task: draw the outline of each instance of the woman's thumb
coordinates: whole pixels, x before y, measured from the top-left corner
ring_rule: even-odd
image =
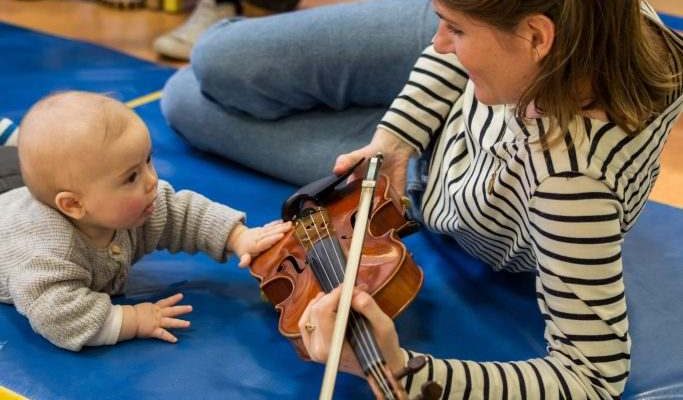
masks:
[[[335,164],[333,168],[333,173],[336,175],[341,175],[348,171],[352,167],[362,158],[361,150],[357,150],[352,152],[340,155],[336,158]]]

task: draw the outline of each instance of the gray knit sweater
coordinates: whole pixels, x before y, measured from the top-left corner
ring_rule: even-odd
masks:
[[[33,329],[57,346],[71,350],[80,350],[86,342],[100,331],[111,308],[110,294],[122,294],[132,265],[144,255],[159,249],[166,249],[172,252],[204,252],[222,263],[227,257],[225,248],[228,235],[233,227],[245,217],[243,213],[211,201],[196,193],[189,191],[175,192],[168,183],[160,181],[154,213],[142,226],[134,229],[117,231],[110,246],[105,249],[94,248],[78,230],[62,214],[34,199],[24,186],[0,195],[0,302],[13,303],[18,311],[28,318]]]

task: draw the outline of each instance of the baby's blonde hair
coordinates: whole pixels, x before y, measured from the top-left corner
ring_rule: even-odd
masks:
[[[56,194],[66,190],[72,191],[82,183],[89,171],[78,162],[84,157],[102,150],[106,144],[117,138],[125,130],[126,120],[121,111],[130,112],[125,105],[110,97],[95,93],[76,91],[53,93],[43,98],[32,106],[21,122],[18,148],[22,178],[32,195],[42,202],[53,207]]]

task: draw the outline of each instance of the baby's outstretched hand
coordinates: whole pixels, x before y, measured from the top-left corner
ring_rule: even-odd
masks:
[[[275,220],[261,227],[249,228],[243,225],[236,226],[229,235],[227,246],[228,250],[233,251],[239,258],[239,266],[244,267],[249,266],[255,256],[266,250],[283,238],[285,233],[291,229],[291,222],[284,222],[281,220]]]
[[[160,300],[155,303],[141,303],[134,306],[137,316],[137,328],[136,337],[143,338],[148,338],[152,337],[172,343],[177,342],[177,338],[166,329],[171,328],[188,328],[190,325],[190,321],[174,318],[188,313],[192,311],[192,306],[188,305],[177,305],[183,298],[183,294],[179,293],[170,297]]]

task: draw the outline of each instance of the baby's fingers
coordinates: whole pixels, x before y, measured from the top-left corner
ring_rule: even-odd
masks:
[[[270,222],[264,225],[263,224],[263,228],[267,228],[269,227],[276,226],[283,223],[283,221],[282,219],[278,219]]]
[[[260,252],[269,248],[280,240],[284,237],[284,233],[280,232],[281,233],[274,233],[266,235],[262,237],[257,241],[255,250]]]
[[[156,302],[156,305],[162,308],[173,306],[179,302],[183,299],[183,295],[182,293],[178,293],[174,295],[160,300]]]
[[[177,338],[164,328],[158,327],[152,333],[151,337],[153,337],[171,343],[175,343],[179,340]]]
[[[191,323],[189,321],[180,319],[165,317],[161,319],[161,327],[164,328],[186,328],[190,327]]]
[[[161,313],[163,317],[175,317],[181,315],[187,314],[193,311],[193,307],[190,305],[181,305],[179,306],[166,307],[161,309]]]
[[[238,266],[241,267],[246,267],[250,265],[252,259],[250,254],[246,253],[240,257],[240,260]]]
[[[290,221],[284,222],[280,221],[276,223],[271,222],[263,226],[260,233],[264,236],[273,235],[286,232],[292,228],[292,224]]]

